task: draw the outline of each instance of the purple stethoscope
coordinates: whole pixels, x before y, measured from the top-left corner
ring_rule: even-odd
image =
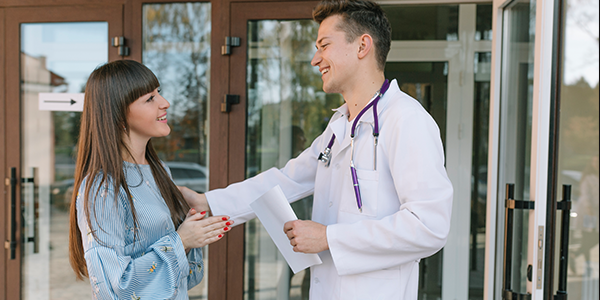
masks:
[[[352,126],[350,135],[351,141],[351,157],[350,166],[354,190],[359,211],[362,213],[362,203],[356,169],[354,163],[354,142],[356,130],[361,125],[358,122],[362,116],[369,108],[373,107],[374,125],[371,125],[374,139],[374,170],[376,170],[377,160],[377,148],[379,132],[377,109],[377,104],[379,100],[387,90],[390,84],[387,78],[380,89],[376,94],[375,99],[362,109],[355,119]],[[325,150],[319,154],[318,160],[325,163],[325,167],[329,167],[331,159],[331,151],[335,138],[335,134],[333,134]]]

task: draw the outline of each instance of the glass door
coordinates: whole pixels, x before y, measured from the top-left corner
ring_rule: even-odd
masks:
[[[12,146],[7,148],[7,167],[13,176],[11,198],[15,205],[11,228],[16,242],[7,257],[8,261],[7,292],[9,299],[77,299],[92,298],[89,281],[76,281],[69,263],[68,248],[69,207],[71,199],[80,114],[87,77],[97,66],[120,57],[109,42],[112,37],[122,36],[122,6],[95,6],[68,8],[25,8],[7,9],[6,28],[7,40],[12,41],[7,47],[7,69],[13,76],[7,78],[7,102],[5,116],[10,128],[6,135]]]
[[[314,45],[319,25],[311,20],[311,11],[317,2],[289,3],[233,4],[232,9],[232,33],[242,39],[238,54],[231,57],[231,65],[246,66],[245,72],[236,72],[230,75],[233,88],[241,94],[241,104],[232,110],[231,115],[238,137],[235,145],[230,145],[230,153],[242,150],[241,157],[245,157],[245,162],[230,172],[247,178],[272,167],[283,167],[286,162],[304,150],[326,127],[332,109],[341,105],[343,101],[340,95],[327,95],[322,90],[322,84],[318,70],[310,65],[315,50]],[[294,275],[257,218],[245,223],[244,238],[243,299],[308,299],[310,276],[308,269]],[[300,219],[311,219],[312,199],[310,196],[291,205]]]
[[[142,12],[141,26],[142,40],[141,52],[142,62],[156,74],[161,86],[161,94],[170,102],[169,115],[170,134],[164,138],[153,139],[153,145],[159,156],[170,169],[176,185],[185,186],[200,193],[207,192],[209,184],[209,109],[211,42],[211,2],[164,3],[169,1],[160,0],[155,3],[151,1],[136,2],[134,6]],[[205,277],[198,285],[188,291],[189,299],[207,299],[209,276],[208,252],[209,246],[205,246],[203,250],[204,270]]]
[[[531,259],[528,255],[528,247],[533,240],[530,236],[529,218],[533,211],[527,208],[510,210],[505,208],[506,199],[510,198],[514,200],[527,201],[531,199],[531,177],[533,94],[534,82],[534,53],[536,6],[535,0],[521,0],[512,2],[505,7],[502,16],[503,25],[502,48],[502,82],[501,86],[499,144],[497,151],[500,155],[498,163],[498,181],[497,192],[498,228],[504,235],[512,238],[503,238],[502,234],[498,235],[498,249],[505,249],[504,262],[498,267],[504,276],[498,276],[502,281],[502,286],[495,289],[497,297],[501,297],[501,291],[506,290],[518,294],[531,293],[531,280],[527,276],[527,269]],[[507,184],[514,188],[511,196],[507,193]],[[507,221],[505,215],[513,215]]]
[[[599,154],[599,79],[599,52],[598,35],[599,5],[597,1],[579,1],[568,0],[562,2],[561,13],[563,22],[560,26],[561,50],[558,78],[560,85],[559,104],[560,102],[557,177],[558,187],[567,184],[571,185],[571,195],[572,205],[568,229],[570,234],[568,245],[568,269],[563,271],[564,280],[555,284],[555,291],[564,289],[570,299],[592,300],[600,298],[599,285],[600,272],[599,263]],[[559,255],[555,255],[555,274],[561,274]],[[557,221],[555,236],[560,236],[561,229],[567,225]],[[556,200],[561,201],[562,190],[558,189]],[[557,241],[556,253],[559,253],[561,244]],[[564,220],[559,212],[557,220]]]

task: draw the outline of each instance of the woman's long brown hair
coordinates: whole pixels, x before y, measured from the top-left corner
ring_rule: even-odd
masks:
[[[142,96],[147,94],[159,87],[158,79],[149,69],[140,63],[130,60],[120,60],[105,64],[94,70],[88,79],[85,90],[84,107],[81,122],[74,182],[74,189],[70,209],[69,252],[71,265],[78,279],[81,280],[88,275],[84,254],[81,231],[78,226],[77,209],[78,192],[83,181],[87,177],[85,192],[81,194],[87,222],[90,229],[103,230],[98,226],[92,226],[90,215],[95,215],[94,204],[90,202],[90,192],[97,196],[101,187],[112,183],[115,193],[114,201],[117,202],[120,188],[124,189],[130,206],[135,228],[139,228],[134,206],[123,169],[124,158],[133,158],[125,142],[128,133],[127,114],[129,105]],[[145,157],[149,164],[156,183],[170,211],[172,220],[177,229],[190,207],[168,175],[149,140],[146,147]],[[99,180],[98,190],[91,191],[94,180]],[[102,245],[96,234],[96,230],[91,230],[93,237]],[[93,200],[102,198],[91,197]]]

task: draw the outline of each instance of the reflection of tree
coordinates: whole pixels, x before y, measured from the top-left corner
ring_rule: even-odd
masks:
[[[578,170],[582,170],[592,155],[597,155],[599,147],[599,86],[592,87],[582,78],[573,84],[563,86],[561,92],[561,118],[560,122],[561,130],[561,145],[563,145],[560,154],[563,158],[563,169]]]
[[[153,140],[154,146],[163,160],[177,160],[197,162],[202,165],[207,165],[208,135],[207,121],[208,117],[208,94],[210,78],[209,68],[210,54],[210,21],[211,9],[209,3],[178,3],[174,4],[150,4],[144,5],[144,25],[143,29],[144,47],[143,58],[144,62],[157,76],[161,83],[162,94],[171,104],[168,117],[172,130],[168,137]]]
[[[567,3],[567,10],[568,20],[577,26],[580,30],[588,35],[595,40],[597,44],[599,43],[598,26],[598,0],[568,0]]]
[[[286,155],[278,152],[278,129],[273,130],[273,136],[263,136],[263,128],[268,121],[278,125],[282,122],[288,122],[299,127],[304,131],[308,146],[324,130],[332,114],[331,109],[337,107],[343,103],[340,95],[325,95],[322,91],[322,82],[317,68],[310,66],[310,61],[314,52],[314,43],[317,35],[318,25],[311,20],[299,20],[297,21],[269,21],[249,22],[249,56],[247,81],[248,89],[247,166],[253,170],[247,175],[253,175],[254,171],[259,171],[261,164],[261,154],[272,151],[274,155]],[[289,103],[291,112],[291,120],[282,120],[281,107],[285,101]]]

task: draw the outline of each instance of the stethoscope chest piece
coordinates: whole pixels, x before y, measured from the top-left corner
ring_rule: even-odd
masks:
[[[324,151],[319,154],[318,160],[324,163],[326,167],[329,167],[331,160],[331,148],[329,147],[327,147]]]

